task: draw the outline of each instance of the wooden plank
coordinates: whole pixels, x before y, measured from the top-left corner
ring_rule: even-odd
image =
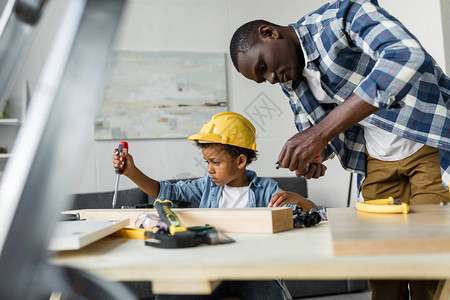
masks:
[[[274,233],[288,230],[293,228],[293,216],[291,208],[273,208],[260,207],[256,208],[225,208],[221,209],[211,208],[200,208],[172,209],[185,227],[200,226],[208,224],[213,226],[219,231],[233,233]],[[94,220],[123,219],[127,217],[130,221],[130,226],[134,227],[135,222],[139,215],[144,214],[157,214],[155,209],[86,209],[84,210],[75,210],[63,212],[64,213],[79,213],[81,219]]]
[[[353,208],[332,208],[327,210],[335,255],[399,254],[412,253],[427,253],[450,252],[450,206],[430,205],[411,205],[409,214],[380,214],[360,212]]]
[[[91,220],[58,222],[49,245],[48,249],[53,251],[72,250],[77,250],[119,230],[129,225],[129,219],[119,219],[117,220]]]
[[[152,280],[152,292],[155,294],[171,294],[176,293],[176,291],[182,290],[183,294],[190,295],[208,295],[212,293],[222,281],[196,280],[183,280],[179,281],[169,280]]]

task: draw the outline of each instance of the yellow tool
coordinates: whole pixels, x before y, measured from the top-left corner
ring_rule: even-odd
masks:
[[[145,236],[145,229],[143,228],[137,228],[125,227],[118,231],[113,234],[115,236],[128,238],[135,239],[140,239],[144,240],[149,238]]]
[[[163,201],[157,198],[154,202],[154,206],[159,215],[159,216],[163,222],[164,222],[168,225],[170,234],[173,235],[178,232],[182,232],[187,231],[187,228],[182,225],[178,218],[175,214],[171,209],[173,205],[171,201],[167,199]]]
[[[394,197],[388,197],[390,198],[382,199],[372,200],[361,202],[356,203],[356,209],[361,212],[378,213],[384,214],[393,213],[401,213],[406,214],[409,212],[409,208],[408,204],[397,201],[394,201]]]

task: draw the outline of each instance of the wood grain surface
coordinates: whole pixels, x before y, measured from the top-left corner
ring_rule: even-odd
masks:
[[[334,253],[338,255],[396,254],[411,253],[427,253],[450,252],[450,206],[430,205],[411,205],[409,214],[381,214],[360,212],[355,209],[343,208],[336,208],[328,209],[328,215],[333,243]]]
[[[203,245],[193,248],[171,249],[163,249],[146,246],[143,240],[121,238],[109,236],[77,251],[63,251],[55,253],[50,259],[53,264],[71,266],[90,272],[108,280],[135,281],[143,281],[150,280],[155,291],[159,293],[174,293],[173,286],[183,282],[189,283],[188,286],[179,286],[176,293],[210,293],[215,282],[225,280],[265,280],[278,278],[287,279],[442,279],[450,278],[450,253],[363,255],[343,255],[337,256],[333,254],[332,241],[328,222],[322,222],[315,226],[307,228],[299,228],[274,234],[253,234],[227,233],[236,243],[216,245]]]

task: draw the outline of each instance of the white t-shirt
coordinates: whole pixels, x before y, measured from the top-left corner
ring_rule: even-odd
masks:
[[[219,202],[219,208],[244,208],[248,207],[249,200],[248,198],[249,186],[239,187],[232,187],[225,184]]]
[[[364,127],[364,138],[366,142],[366,147],[367,151],[371,157],[384,161],[395,161],[403,159],[412,155],[421,148],[425,144],[418,143],[401,137],[381,129],[378,127],[364,120],[363,120],[358,123]]]
[[[424,145],[407,139],[406,139],[384,130],[363,120],[358,123],[364,127],[364,136],[366,143],[366,149],[370,156],[383,161],[394,161],[403,159],[410,156],[420,149]],[[332,99],[328,96],[321,86],[320,77],[320,72],[315,70],[308,69],[306,65],[303,71],[303,74],[311,91],[319,103],[333,103]],[[305,58],[305,62],[307,61],[306,52],[301,44]]]

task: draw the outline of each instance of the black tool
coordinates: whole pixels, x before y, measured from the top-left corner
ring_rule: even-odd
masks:
[[[314,209],[310,210],[309,212],[305,212],[302,208],[298,208],[293,212],[294,216],[293,220],[294,224],[294,228],[309,227],[314,226],[319,223],[322,219],[321,215]]]
[[[184,227],[171,209],[173,205],[170,200],[166,200],[162,201],[158,199],[154,201],[154,206],[163,222],[168,226],[168,230],[160,227],[156,232],[146,231],[145,236],[152,238],[145,241],[145,245],[161,248],[179,248],[194,247],[203,244],[208,244],[210,245],[230,243],[235,241],[224,234],[217,231],[209,225],[193,227],[192,229]]]
[[[195,232],[187,230],[188,231],[176,233],[175,235],[171,235],[166,233],[153,233],[149,231],[145,232],[146,237],[150,237],[151,239],[145,241],[145,245],[161,248],[178,248],[195,247],[201,244],[207,244],[212,245],[224,243],[219,241],[219,236],[217,230],[212,230],[200,232]]]

